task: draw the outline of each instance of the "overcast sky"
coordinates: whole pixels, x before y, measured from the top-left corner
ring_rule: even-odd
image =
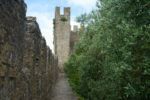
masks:
[[[60,6],[62,11],[63,11],[63,7],[71,7],[71,25],[77,25],[79,24],[75,22],[75,18],[83,13],[87,13],[91,11],[95,6],[96,4],[96,0],[25,0],[25,1],[27,5],[27,16],[32,16],[37,17],[37,20],[39,24],[42,34],[45,38],[47,42],[47,44],[53,51],[53,20],[55,12],[55,8],[56,6]]]

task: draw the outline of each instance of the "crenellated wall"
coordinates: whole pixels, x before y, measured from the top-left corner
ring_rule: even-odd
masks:
[[[76,42],[77,42],[79,38],[78,31],[78,26],[75,25],[72,32],[71,27],[71,20],[70,22],[71,17],[69,16],[71,16],[71,12],[70,7],[65,7],[64,10],[64,14],[61,14],[60,11],[60,7],[56,7],[55,10],[55,17],[53,21],[54,27],[54,48],[55,54],[58,58],[58,64],[59,68],[63,73],[64,63],[66,63],[70,55],[74,50],[74,46]]]
[[[58,56],[58,61],[59,67],[62,71],[63,69],[63,64],[67,61],[69,57],[70,47],[70,33],[71,29],[70,20],[70,8],[68,7],[64,8],[64,12],[63,16],[60,12],[60,7],[56,7],[55,15],[54,24],[54,41],[55,51],[55,55]]]
[[[51,89],[55,82],[57,78],[58,72],[58,60],[53,54],[50,49],[46,44],[45,40],[42,36],[37,22],[35,17],[27,17],[26,19],[26,5],[23,0],[0,0],[0,100],[49,100],[49,99],[51,95]]]

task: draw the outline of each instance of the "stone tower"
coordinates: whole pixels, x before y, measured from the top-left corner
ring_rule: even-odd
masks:
[[[63,68],[64,63],[67,61],[70,53],[70,35],[71,31],[70,18],[70,7],[65,7],[64,10],[64,14],[61,14],[60,11],[60,7],[56,7],[55,12],[54,27],[54,48],[55,54],[58,58],[58,64],[60,69],[62,70]]]

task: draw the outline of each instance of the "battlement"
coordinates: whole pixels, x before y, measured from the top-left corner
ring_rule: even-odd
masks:
[[[70,16],[70,7],[65,7],[64,10],[64,15],[66,16]]]
[[[60,7],[56,7],[55,10],[55,17],[58,16],[60,16]]]
[[[63,14],[61,14],[60,7],[56,7],[55,10],[55,18],[58,19],[64,17],[68,17],[66,18],[70,17],[70,7],[65,7],[63,11]]]

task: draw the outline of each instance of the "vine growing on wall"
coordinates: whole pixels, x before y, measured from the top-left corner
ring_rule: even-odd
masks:
[[[64,16],[61,16],[61,21],[66,22],[67,20],[68,19]]]

